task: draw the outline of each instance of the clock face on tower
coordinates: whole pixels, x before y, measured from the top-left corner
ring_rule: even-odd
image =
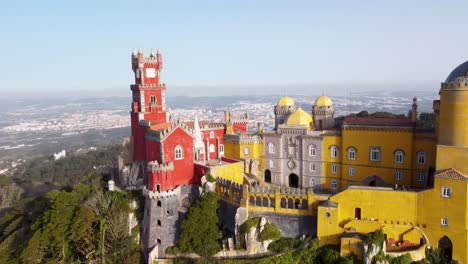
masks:
[[[148,78],[152,78],[156,77],[156,69],[154,68],[146,68],[146,77]]]

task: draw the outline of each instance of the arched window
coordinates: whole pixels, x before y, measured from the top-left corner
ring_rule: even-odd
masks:
[[[314,145],[309,145],[309,156],[316,156],[316,146]]]
[[[210,144],[209,149],[210,152],[213,153],[215,152],[215,148],[213,144]]]
[[[179,144],[177,147],[176,145],[175,152],[175,160],[179,160],[183,159],[183,149]]]
[[[336,146],[331,146],[330,149],[330,154],[332,158],[337,158],[338,156],[338,147]]]
[[[397,181],[401,181],[402,179],[402,172],[400,171],[395,171],[395,180]]]
[[[417,163],[420,164],[425,164],[426,162],[426,152],[422,151],[419,151],[417,154]]]
[[[309,167],[310,171],[315,171],[316,170],[316,166],[315,163],[310,163],[310,169]]]
[[[404,152],[400,150],[396,150],[398,151],[395,151],[395,155],[394,162],[397,163],[403,163],[404,161]]]
[[[270,142],[269,144],[268,142],[268,149],[270,154],[274,154],[275,152],[275,146],[274,144]]]
[[[331,189],[336,190],[338,187],[337,181],[336,180],[332,180],[331,183]]]
[[[214,131],[211,131],[210,134],[210,138],[214,138]]]
[[[352,147],[351,147],[349,148],[348,149],[348,159],[351,160],[356,160],[356,148]]]

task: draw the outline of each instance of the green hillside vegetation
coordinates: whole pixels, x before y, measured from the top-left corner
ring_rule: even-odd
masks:
[[[81,263],[85,262],[110,263],[141,263],[141,255],[136,241],[135,234],[128,235],[128,218],[130,199],[129,194],[117,192],[105,192],[98,186],[89,186],[78,184],[73,188],[51,191],[37,198],[24,199],[4,216],[0,220],[0,263]]]

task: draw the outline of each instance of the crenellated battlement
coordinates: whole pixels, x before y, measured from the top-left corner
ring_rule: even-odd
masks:
[[[257,134],[227,134],[224,136],[224,140],[226,141],[243,144],[250,145],[263,143],[263,140],[261,136]]]
[[[455,82],[451,82],[447,83],[445,82],[441,83],[441,89],[456,90],[461,89],[466,90],[464,89],[468,89],[468,77],[460,77],[456,79]]]
[[[172,162],[160,164],[156,161],[152,161],[147,164],[147,172],[157,172],[168,171],[172,171],[174,170],[174,166]]]

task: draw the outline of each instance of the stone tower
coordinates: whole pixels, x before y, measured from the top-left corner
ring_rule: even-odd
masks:
[[[296,107],[293,99],[289,97],[285,96],[284,96],[282,97],[281,97],[277,104],[274,108],[275,120],[275,130],[277,130],[278,126],[283,124],[286,123],[287,119],[291,113],[295,111]]]
[[[324,96],[321,96],[317,99],[312,107],[312,113],[314,120],[314,128],[320,130],[324,129],[324,130],[333,128],[334,126],[334,106],[330,98],[326,96],[322,95]]]

